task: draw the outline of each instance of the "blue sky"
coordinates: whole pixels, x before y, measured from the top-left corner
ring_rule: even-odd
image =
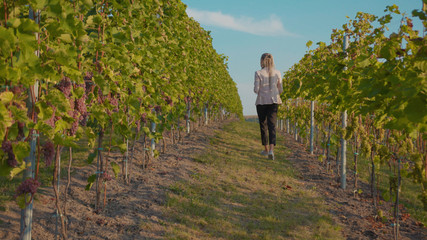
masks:
[[[181,0],[188,6],[187,13],[201,24],[203,28],[210,31],[213,38],[213,44],[217,52],[229,56],[229,73],[237,85],[243,106],[244,115],[256,115],[255,102],[256,96],[253,91],[254,72],[260,68],[259,64],[260,56],[265,52],[271,53],[275,60],[276,68],[283,73],[302,58],[306,51],[306,42],[310,40],[316,43],[320,41],[329,43],[332,29],[339,28],[348,21],[347,16],[353,19],[358,11],[374,14],[382,17],[386,6],[396,4],[402,12],[406,12],[409,17],[413,9],[421,9],[422,0],[261,0]],[[390,27],[392,31],[396,31],[399,26],[400,19],[396,19]],[[421,23],[415,21],[415,27],[421,29]]]

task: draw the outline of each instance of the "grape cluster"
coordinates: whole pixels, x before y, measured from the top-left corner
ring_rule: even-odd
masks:
[[[190,101],[191,103],[191,97],[190,96],[186,96],[185,98],[184,96],[184,100],[187,105]]]
[[[106,100],[106,96],[104,96],[101,89],[99,88],[98,87],[98,91],[97,100],[99,104],[105,103],[103,102]]]
[[[172,107],[173,106],[173,102],[171,97],[170,96],[167,96],[163,97],[163,98],[167,104],[168,104]]]
[[[18,135],[17,140],[21,140],[25,138],[24,130],[25,124],[25,123],[19,121],[17,122],[18,130]]]
[[[161,107],[160,105],[156,105],[154,108],[154,110],[157,112],[155,113],[160,113],[162,108]]]
[[[78,119],[81,126],[86,126],[88,118],[88,115],[86,101],[86,95],[80,98],[75,100],[75,110],[79,112],[80,114],[79,119]]]
[[[15,85],[17,86],[13,86],[11,89],[11,92],[16,96],[20,96],[23,91],[24,93],[25,89],[23,86],[24,85]]]
[[[85,84],[84,83],[85,93],[88,94],[91,92],[93,92],[95,86],[94,85],[92,81],[93,75],[93,73],[91,72],[86,72],[86,74],[84,78]]]
[[[76,133],[78,129],[79,124],[80,116],[79,112],[76,110],[74,110],[71,115],[75,120],[72,124],[70,130],[70,136],[74,136]]]
[[[141,116],[141,120],[143,123],[147,123],[147,113],[143,113]]]
[[[28,178],[21,183],[16,190],[16,194],[15,197],[19,196],[23,194],[31,193],[33,195],[35,194],[40,184],[37,179],[32,178]]]
[[[49,119],[44,122],[53,128],[55,127],[55,117],[54,112],[52,116],[50,119]]]
[[[112,180],[112,176],[109,174],[105,172],[104,171],[101,175],[101,177],[102,181],[107,182],[107,181],[111,181]]]
[[[56,88],[60,90],[67,98],[69,98],[71,94],[71,90],[72,84],[70,78],[66,77],[64,77],[56,86]]]
[[[74,109],[75,107],[75,100],[71,98],[69,100],[70,105],[70,109]]]
[[[87,124],[88,118],[88,114],[84,114],[86,115],[80,115],[79,120],[79,122],[81,126],[86,126]]]
[[[55,115],[54,118],[55,122],[62,119],[62,117],[60,116]]]
[[[55,153],[55,148],[53,143],[49,141],[48,141],[43,145],[42,150],[42,152],[45,159],[45,162],[46,166],[50,166],[53,160]]]
[[[87,71],[84,78],[85,81],[89,81],[92,80],[93,74],[93,72]]]
[[[118,97],[117,99],[114,95],[113,97],[109,97],[108,99],[111,105],[115,106],[116,107],[112,110],[115,112],[119,111],[118,110],[118,106],[119,104]]]
[[[86,100],[85,96],[84,96],[80,98],[75,100],[75,109],[82,115],[86,115],[87,113],[87,108],[85,100]]]
[[[49,125],[53,128],[55,127],[55,123],[57,119],[57,116],[55,115],[56,111],[56,107],[49,103],[48,104],[48,105],[51,109],[52,107],[53,112],[51,118],[45,121],[45,123]]]
[[[5,139],[2,143],[1,149],[8,155],[8,157],[7,161],[10,167],[15,167],[19,164],[18,163],[16,159],[14,152],[13,154],[13,150],[12,143],[10,141],[6,140]]]
[[[87,122],[87,117],[88,115],[86,101],[87,96],[85,95],[87,94],[86,89],[87,89],[85,84],[79,84],[74,87],[78,88],[82,88],[84,90],[85,94],[80,98],[74,100],[74,104],[73,107],[74,111],[73,112],[70,116],[72,116],[75,120],[76,121],[72,124],[72,128],[70,130],[70,134],[73,135],[76,133],[79,124],[83,126],[86,126]],[[88,76],[88,72],[86,76],[85,75],[85,79],[86,81],[88,77],[90,80],[92,76]]]

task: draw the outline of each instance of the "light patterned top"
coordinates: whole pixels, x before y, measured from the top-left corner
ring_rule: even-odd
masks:
[[[275,69],[272,74],[271,79],[272,85],[270,89],[269,80],[269,75],[267,70],[268,69],[264,68],[255,72],[254,91],[257,94],[256,105],[263,105],[276,103],[277,104],[282,104],[282,99],[281,101],[280,95],[283,91],[282,79],[280,71]]]

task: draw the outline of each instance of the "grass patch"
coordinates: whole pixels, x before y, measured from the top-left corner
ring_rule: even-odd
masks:
[[[424,224],[424,226],[427,226],[427,211],[424,210],[422,202],[417,196],[422,192],[422,188],[421,184],[414,183],[410,178],[402,177],[400,198],[399,202],[405,206],[408,213],[416,219]],[[380,180],[379,181],[379,187],[380,195],[384,194],[389,192],[389,181],[390,171],[386,165],[382,165],[379,172],[377,172],[376,181]],[[368,159],[359,159],[358,164],[358,169],[359,177],[364,181],[368,183],[370,182],[370,166],[371,164]],[[350,162],[352,169],[354,166],[353,161]],[[391,214],[394,209],[390,209]],[[393,198],[389,199],[394,202]]]
[[[340,228],[335,226],[322,203],[322,199],[314,190],[305,188],[304,184],[298,180],[290,164],[285,158],[286,150],[283,146],[283,139],[278,135],[278,144],[275,150],[276,160],[272,161],[258,154],[262,149],[260,141],[258,124],[253,122],[234,122],[227,125],[210,140],[211,147],[204,154],[195,157],[196,161],[206,166],[187,180],[173,184],[168,188],[165,214],[170,220],[167,227],[167,239],[343,239]],[[286,185],[292,186],[292,190],[286,190]]]

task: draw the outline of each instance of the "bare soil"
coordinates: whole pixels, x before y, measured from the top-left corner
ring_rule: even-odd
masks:
[[[182,141],[172,145],[171,134],[164,134],[166,142],[166,152],[162,153],[162,140],[157,147],[161,155],[156,159],[152,160],[146,169],[143,169],[143,142],[138,142],[129,172],[132,178],[130,184],[126,184],[122,179],[113,180],[107,183],[106,207],[100,212],[94,211],[95,199],[95,184],[90,191],[85,191],[88,177],[95,173],[96,169],[94,165],[82,167],[73,167],[72,181],[69,192],[67,206],[68,239],[89,239],[93,240],[116,239],[163,239],[165,232],[165,220],[161,210],[166,200],[166,189],[173,183],[182,179],[187,179],[202,166],[191,160],[192,156],[202,153],[209,145],[209,140],[222,125],[231,120],[220,123],[215,121],[208,126],[198,126],[189,134],[183,133]],[[52,187],[40,188],[34,205],[32,239],[55,239],[56,227],[56,221],[54,203],[54,196]],[[0,212],[0,239],[19,239],[20,225],[20,211],[15,202],[10,202],[7,207],[8,211]],[[112,153],[109,159],[121,165],[121,156],[117,153]],[[64,192],[66,180],[62,179],[61,193]]]

